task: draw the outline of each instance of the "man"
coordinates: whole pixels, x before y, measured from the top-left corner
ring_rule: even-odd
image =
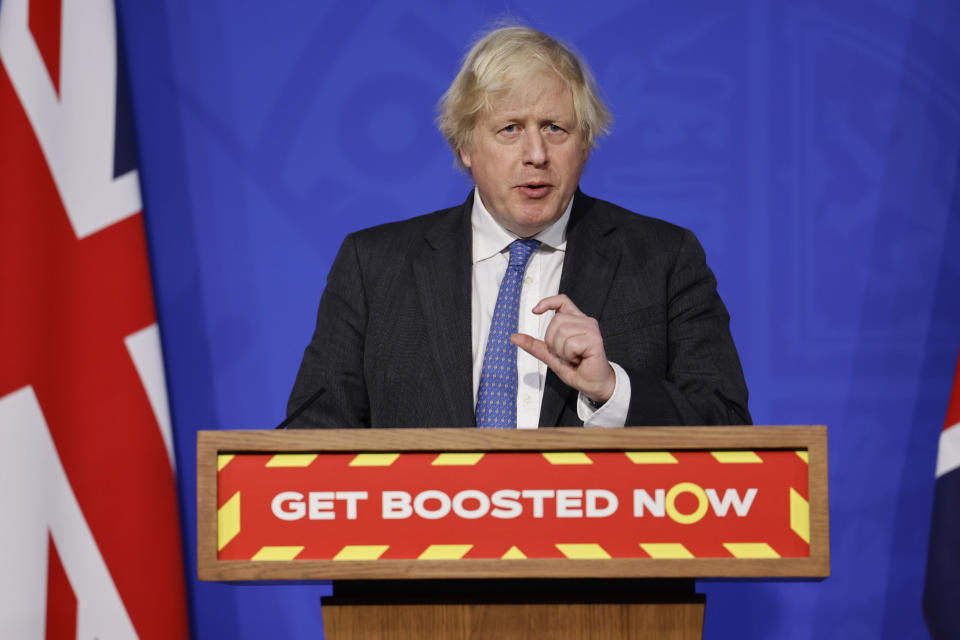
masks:
[[[292,414],[301,410],[294,427],[517,427],[712,424],[748,424],[747,391],[728,327],[729,320],[698,242],[691,232],[587,196],[578,190],[580,175],[595,140],[609,129],[610,114],[599,99],[589,70],[567,46],[538,31],[510,26],[490,33],[475,44],[441,102],[439,124],[459,164],[471,173],[477,187],[462,206],[348,235],[334,263],[319,307],[316,331],[305,353],[287,409]]]

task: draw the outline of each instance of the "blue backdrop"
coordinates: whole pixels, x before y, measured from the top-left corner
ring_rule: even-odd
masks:
[[[505,13],[572,42],[592,64],[616,119],[613,134],[589,160],[582,184],[587,193],[692,228],[704,245],[730,311],[757,424],[829,424],[833,576],[822,583],[708,582],[706,638],[899,638],[924,636],[920,607],[936,448],[960,338],[960,10],[949,0],[654,2],[483,1],[353,2],[214,0],[120,0],[120,22],[128,64],[150,247],[174,422],[193,625],[196,638],[317,638],[321,586],[239,586],[196,582],[195,433],[200,428],[267,428],[280,421],[334,253],[346,232],[460,203],[469,187],[432,123],[435,103],[452,78],[467,44],[484,26]]]

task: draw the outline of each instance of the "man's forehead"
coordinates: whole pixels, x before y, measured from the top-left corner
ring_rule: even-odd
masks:
[[[499,94],[491,97],[487,111],[491,114],[500,115],[528,115],[531,110],[544,113],[539,115],[559,117],[570,117],[573,113],[573,95],[568,85],[555,74],[542,72],[538,74],[532,74]]]

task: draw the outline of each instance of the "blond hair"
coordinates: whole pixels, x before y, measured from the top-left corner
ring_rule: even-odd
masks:
[[[583,136],[586,149],[595,147],[598,138],[608,133],[613,117],[600,98],[594,79],[586,64],[569,45],[531,28],[520,26],[509,26],[496,29],[482,36],[466,55],[460,70],[438,104],[438,127],[452,149],[457,166],[464,169],[459,151],[469,143],[478,118],[486,110],[490,109],[493,100],[503,96],[532,74],[545,71],[555,72],[571,90],[578,127]]]

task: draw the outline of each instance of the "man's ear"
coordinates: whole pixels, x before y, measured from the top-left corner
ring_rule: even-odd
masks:
[[[467,145],[460,146],[460,148],[458,153],[461,161],[464,166],[471,169],[471,154],[469,149]]]

